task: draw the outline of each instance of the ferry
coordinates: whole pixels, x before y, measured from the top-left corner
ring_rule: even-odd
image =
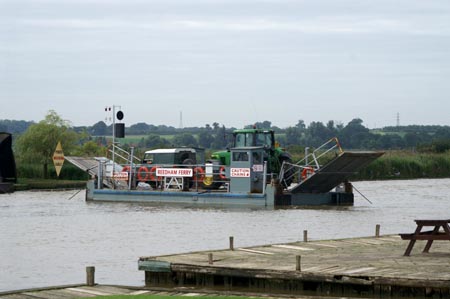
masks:
[[[267,162],[267,146],[255,146],[235,147],[228,150],[230,159],[229,166],[216,161],[204,160],[204,152],[196,148],[186,148],[160,149],[146,152],[144,159],[137,159],[133,154],[116,147],[113,156],[122,158],[126,163],[121,164],[104,157],[91,158],[73,157],[65,157],[68,161],[91,174],[92,178],[87,184],[86,201],[97,202],[139,202],[162,205],[179,205],[187,207],[220,207],[275,208],[326,205],[353,205],[354,201],[353,189],[349,177],[360,169],[381,156],[384,152],[368,151],[343,151],[336,138],[326,143],[328,147],[321,146],[311,153],[306,153],[305,158],[298,162],[283,161],[279,173],[272,173]],[[324,157],[326,162],[321,164]]]

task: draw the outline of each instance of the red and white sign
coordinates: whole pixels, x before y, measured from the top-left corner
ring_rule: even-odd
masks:
[[[230,177],[250,177],[250,168],[230,168]]]
[[[113,179],[118,180],[128,180],[128,172],[114,172],[113,175]]]
[[[263,172],[264,168],[262,164],[255,164],[252,166],[252,170],[255,172]]]
[[[156,171],[156,176],[161,177],[192,177],[193,175],[193,170],[189,168],[157,168]]]

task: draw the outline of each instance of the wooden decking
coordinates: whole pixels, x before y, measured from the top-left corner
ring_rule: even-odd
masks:
[[[93,286],[77,285],[70,286],[53,287],[38,289],[33,289],[20,291],[0,293],[0,299],[71,299],[115,295],[147,295],[170,296],[197,297],[237,296],[250,296],[256,298],[272,299],[273,298],[307,299],[331,299],[330,297],[292,296],[268,294],[256,294],[237,292],[225,292],[227,293],[204,290],[194,291],[187,289],[172,290],[159,288],[160,289],[147,289],[138,287],[107,285],[97,285]]]
[[[437,298],[450,298],[450,242],[435,242],[429,253],[422,253],[419,245],[413,250],[411,256],[402,256],[408,244],[397,235],[388,236],[292,243],[213,251],[154,257],[142,257],[139,262],[141,270],[146,271],[146,286],[162,285],[216,287],[232,290],[236,286],[254,291],[274,291],[300,293],[307,291],[315,294],[358,295],[378,297],[403,296],[433,296]],[[300,256],[300,271],[296,270],[298,258]],[[212,254],[213,263],[208,262]]]
[[[80,285],[72,285],[68,286],[50,287],[7,292],[0,293],[0,299],[30,299],[34,298],[51,299],[64,299],[71,298],[92,297],[109,295],[134,294],[139,294],[152,293],[148,290],[137,289],[132,287],[98,285],[92,286]]]

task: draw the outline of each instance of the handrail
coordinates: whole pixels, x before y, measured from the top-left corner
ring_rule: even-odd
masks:
[[[312,168],[314,172],[318,171],[321,167],[319,159],[328,153],[334,150],[338,149],[341,154],[343,150],[337,138],[338,137],[333,137],[323,144],[314,150],[312,153],[305,155],[305,157],[296,163],[292,163],[283,161],[280,172],[280,181],[284,183],[283,185],[287,188],[287,182],[293,181],[295,175],[299,173],[299,183],[302,178],[300,174],[304,169],[308,168]],[[325,147],[331,143],[333,143],[331,147],[327,148]],[[312,160],[314,162],[308,162]]]
[[[128,164],[130,164],[131,160],[130,162],[131,153],[130,153],[122,148],[114,144],[113,146],[115,151],[115,155],[124,160],[124,161],[128,161]],[[133,155],[132,157],[133,159],[133,163],[141,163],[141,159]],[[108,148],[108,152],[112,153],[114,151],[110,148]]]

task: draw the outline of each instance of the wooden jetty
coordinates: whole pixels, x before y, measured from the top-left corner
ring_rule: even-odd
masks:
[[[23,299],[40,298],[44,299],[77,298],[95,297],[99,296],[116,295],[130,295],[151,294],[156,292],[132,287],[105,285],[98,285],[90,286],[82,284],[78,284],[74,285],[59,286],[21,290],[5,292],[0,292],[0,299]]]
[[[236,249],[232,238],[230,238],[230,249],[152,257],[141,257],[138,262],[140,270],[145,271],[145,283],[147,287],[185,287],[233,291],[242,291],[278,294],[329,296],[354,296],[376,298],[402,298],[406,297],[427,298],[450,298],[450,241],[436,241],[428,253],[421,253],[422,246],[416,246],[408,257],[403,255],[408,243],[397,235],[333,240],[306,241],[308,235],[304,232],[305,241],[286,244],[277,244]]]
[[[206,297],[208,298],[222,296],[230,296],[237,297],[241,296],[264,299],[279,298],[302,299],[333,299],[329,297],[315,296],[307,296],[299,295],[295,296],[289,295],[250,293],[245,292],[220,292],[208,290],[194,290],[179,288],[181,289],[174,289],[154,288],[152,289],[140,287],[112,285],[96,285],[92,286],[82,285],[73,285],[69,286],[61,286],[6,292],[0,292],[0,299],[62,299],[91,298],[114,295],[149,295],[163,296],[165,297],[169,296],[196,297]]]

